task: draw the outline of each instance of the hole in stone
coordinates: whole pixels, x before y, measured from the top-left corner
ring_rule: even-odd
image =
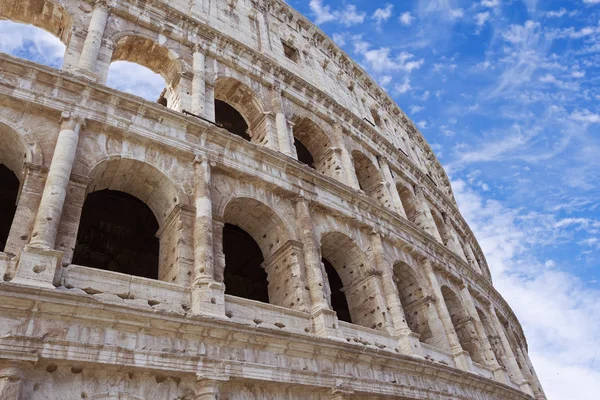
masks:
[[[337,272],[331,263],[327,259],[323,258],[322,259],[328,279],[331,292],[331,302],[332,308],[337,314],[339,320],[347,322],[352,322],[351,320],[349,308],[345,293],[343,291],[343,284]]]
[[[4,251],[12,223],[16,210],[16,204],[19,187],[19,181],[14,173],[9,168],[2,164],[0,164],[0,251]],[[20,239],[25,240],[28,236],[24,235]]]

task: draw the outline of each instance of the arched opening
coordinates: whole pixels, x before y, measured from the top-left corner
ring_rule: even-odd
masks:
[[[5,21],[0,21],[0,36],[7,38],[0,45],[0,50],[9,54],[35,62],[57,68],[61,68],[67,45],[71,37],[73,19],[63,7],[49,0],[7,0],[0,2],[0,19]]]
[[[266,133],[267,129],[264,119],[266,116],[263,112],[264,108],[253,90],[249,87],[236,79],[230,78],[219,78],[215,83],[215,122],[231,132],[246,139],[258,144],[267,144],[268,140]]]
[[[394,265],[394,276],[401,303],[403,307],[407,324],[412,331],[420,335],[420,341],[433,344],[433,334],[430,328],[428,320],[428,308],[430,304],[410,267],[406,263],[399,262]]]
[[[443,216],[434,208],[430,207],[431,213],[436,227],[442,242],[446,246],[448,246],[449,235],[448,234],[447,228],[443,219]]]
[[[117,90],[132,94],[143,98],[150,101],[156,101],[165,106],[169,106],[167,100],[164,95],[166,83],[163,77],[159,74],[144,66],[128,61],[115,61],[109,66],[108,76],[106,85]]]
[[[446,286],[442,286],[442,294],[452,322],[462,348],[469,353],[473,361],[483,365],[485,363],[482,354],[481,348],[473,322],[467,313],[458,297],[451,289]]]
[[[106,189],[88,194],[83,206],[73,260],[74,264],[153,279],[158,279],[159,255],[159,240],[155,235],[159,227],[158,223],[151,209],[143,202],[137,198],[124,192]]]
[[[34,26],[5,20],[0,22],[0,38],[7,38],[0,40],[0,51],[16,57],[24,59],[58,69],[62,68],[66,47],[61,40],[50,33],[40,28]]]
[[[299,271],[299,262],[297,258],[298,248],[290,245],[292,243],[290,233],[277,213],[264,203],[251,198],[240,197],[231,200],[226,204],[223,214],[223,252],[225,256],[225,263],[223,272],[216,271],[217,276],[223,276],[226,289],[228,294],[269,303],[288,308],[303,309],[305,303],[302,294],[298,294],[304,287],[300,282],[299,275],[293,275]]]
[[[293,133],[295,145],[299,161],[307,165],[328,176],[338,179],[341,172],[341,167],[332,154],[332,144],[330,139],[318,125],[308,118],[304,118],[295,122],[293,129]]]
[[[323,257],[322,260],[328,280],[331,296],[331,307],[336,313],[339,320],[352,323],[348,304],[341,279],[332,264]]]
[[[330,286],[329,290],[331,305],[339,307],[341,318],[338,314],[338,319],[347,318],[353,323],[374,329],[385,329],[386,319],[386,313],[378,302],[378,297],[372,295],[379,290],[374,280],[366,278],[363,273],[366,263],[366,256],[353,239],[339,232],[330,232],[323,235],[321,239],[321,254],[327,271],[328,264],[332,269],[327,274]],[[340,293],[344,295],[349,313],[349,319],[339,297]]]
[[[382,126],[382,124],[381,119],[377,110],[373,108],[371,108],[370,111],[373,121],[376,126],[381,128]]]
[[[505,354],[501,340],[495,329],[493,327],[486,313],[476,306],[476,308],[479,318],[482,323],[484,330],[490,344],[495,357],[501,367],[506,368],[505,358]]]
[[[107,85],[145,98],[149,100],[155,100],[171,109],[177,110],[181,109],[181,67],[178,56],[165,47],[150,39],[138,36],[123,36],[116,41],[107,78]],[[158,95],[156,93],[164,80],[164,85]],[[159,75],[162,79],[155,75]]]
[[[416,222],[417,211],[416,204],[417,199],[412,191],[409,187],[399,184],[396,186],[401,200],[402,205],[406,213],[407,219],[412,222]]]
[[[0,163],[0,251],[4,251],[8,238],[16,210],[16,205],[19,189],[19,181],[14,173],[6,166]]]
[[[248,125],[243,117],[236,109],[225,102],[217,99],[215,99],[215,120],[216,124],[221,126],[225,129],[234,134],[241,137],[247,141],[251,141],[248,131]]]
[[[362,190],[368,195],[372,196],[382,184],[382,177],[375,165],[365,156],[358,151],[354,151],[352,154],[355,169],[360,188]]]
[[[294,137],[294,144],[296,149],[298,160],[302,163],[314,169],[315,169],[315,163],[314,159],[312,155],[308,149],[301,141]]]
[[[225,224],[223,231],[223,252],[225,256],[226,267],[224,273],[225,293],[235,296],[267,303],[269,303],[267,274],[262,267],[264,259],[259,246],[249,234],[238,226],[231,224]]]

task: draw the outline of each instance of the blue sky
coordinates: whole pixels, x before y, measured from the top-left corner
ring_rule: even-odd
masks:
[[[291,5],[314,21],[386,89],[418,126],[450,175],[459,206],[483,248],[492,271],[494,283],[515,310],[526,332],[531,357],[550,400],[598,400],[600,389],[600,353],[593,362],[600,340],[600,0],[545,1],[527,0],[482,0],[478,2],[451,0],[417,0],[400,2],[370,1],[289,0]],[[40,30],[4,21],[0,23],[0,50],[60,67],[64,48],[58,40]],[[154,100],[164,85],[160,77],[126,63],[113,63],[108,85]]]

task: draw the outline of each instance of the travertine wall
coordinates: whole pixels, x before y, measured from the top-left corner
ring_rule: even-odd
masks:
[[[493,287],[483,253],[456,207],[447,177],[420,134],[386,94],[321,31],[281,1],[85,1],[0,0],[0,16],[46,29],[68,45],[62,71],[0,55],[0,162],[13,171],[21,183],[16,213],[6,247],[0,254],[0,398],[195,399],[374,399],[378,398],[493,399],[546,398],[529,360],[525,338],[513,313]],[[87,194],[108,188],[128,193],[147,203],[158,221],[160,245],[158,281],[71,264],[82,210]],[[223,225],[235,224],[251,235],[263,253],[270,304],[224,295]],[[165,78],[168,108],[104,87],[110,62],[123,59],[147,66]],[[238,110],[249,126],[250,143],[214,125],[214,99],[223,100]],[[340,322],[331,307],[329,283],[321,257],[329,260],[342,280],[353,323]],[[298,162],[294,139],[301,141],[315,158],[315,170]],[[297,52],[294,61],[285,57],[282,42]],[[205,119],[181,113],[187,110]]]

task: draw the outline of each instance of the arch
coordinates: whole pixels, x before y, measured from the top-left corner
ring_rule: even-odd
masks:
[[[267,259],[273,254],[292,237],[279,215],[268,206],[260,201],[249,197],[238,197],[229,201],[224,208],[223,217],[223,222],[235,225],[247,232],[256,242],[260,248],[264,258]]]
[[[305,147],[313,161],[313,166],[304,160],[304,162],[318,171],[329,176],[334,177],[332,166],[335,167],[331,161],[331,157],[332,141],[322,129],[315,123],[311,119],[307,118],[297,119],[294,120],[293,135],[295,140],[300,143],[300,147],[296,142],[296,148],[298,152],[298,157],[299,161],[303,162],[300,156],[302,147]]]
[[[479,318],[482,323],[484,330],[490,344],[495,357],[500,366],[506,369],[506,356],[501,339],[496,331],[493,326],[492,323],[488,317],[487,313],[480,308],[476,306],[476,310],[478,314]]]
[[[367,258],[365,254],[351,237],[339,232],[334,231],[323,234],[321,238],[321,257],[329,263],[337,274],[343,286],[340,290],[344,293],[348,306],[350,317],[352,323],[375,329],[384,329],[385,319],[381,313],[376,312],[379,307],[377,303],[379,300],[372,294],[378,292],[379,288],[371,281],[367,281],[364,271],[367,264]],[[329,287],[327,291],[330,295],[330,303],[332,297],[331,290],[332,282],[335,286],[336,277],[328,275]]]
[[[375,165],[370,159],[360,152],[356,150],[352,152],[352,156],[357,177],[361,189],[368,195],[372,196],[381,185],[383,180],[381,173]]]
[[[35,26],[48,32],[61,40],[65,45],[69,45],[73,24],[73,19],[70,13],[66,11],[64,7],[51,0],[5,0],[0,3],[0,19],[4,19]]]
[[[0,159],[0,252],[5,251],[6,246],[15,214],[16,214],[16,203],[19,191],[19,180],[12,170],[10,169],[2,163],[2,159]]]
[[[166,86],[161,96],[165,98],[166,104],[165,105],[173,109],[179,109],[181,104],[181,76],[183,71],[183,67],[179,57],[176,53],[152,39],[138,34],[125,34],[116,38],[113,52],[111,58],[111,63],[118,61],[125,61],[135,63],[147,68],[159,75],[164,79]]]
[[[151,209],[141,200],[122,191],[103,189],[88,194],[83,205],[73,257],[74,264],[154,279],[159,279],[159,252],[160,246],[159,239],[155,235],[159,228],[158,223]]]
[[[401,303],[403,307],[407,324],[412,331],[420,335],[420,341],[427,343],[433,344],[433,334],[428,322],[428,308],[430,302],[418,280],[416,275],[410,266],[403,262],[396,262],[393,268],[395,281],[398,291]]]
[[[233,256],[224,253],[225,259],[224,271],[221,276],[228,277],[227,269],[231,267],[239,271],[243,268],[251,268],[254,272],[251,276],[238,274],[238,284],[245,280],[257,290],[263,290],[263,293],[256,292],[257,296],[249,296],[254,300],[264,301],[268,299],[269,303],[285,307],[306,311],[306,299],[303,269],[299,255],[302,251],[300,246],[293,240],[293,236],[277,213],[268,206],[260,201],[250,197],[238,197],[229,201],[226,205],[223,212],[223,239],[225,239],[226,230],[228,226],[236,227],[239,240],[246,234],[248,239],[256,244],[261,254],[247,253],[252,260],[240,259],[239,255]],[[240,246],[247,246],[248,243],[228,244],[233,251],[239,251]],[[246,266],[232,266],[231,262],[243,261]],[[266,287],[268,294],[264,294],[264,281],[266,277]],[[251,293],[246,290],[237,294]],[[224,241],[224,252],[228,250]],[[263,278],[263,285],[259,280]],[[216,275],[220,275],[217,270]]]
[[[118,156],[116,157],[109,157],[101,160],[91,167],[88,176],[90,180],[87,190],[87,194],[97,191],[107,189],[124,192],[139,199],[149,206],[161,227],[163,226],[166,219],[177,205],[185,203],[183,200],[184,196],[167,176],[155,166],[139,160]]]
[[[74,248],[74,262],[81,260],[90,260],[89,251],[98,249],[87,244],[95,241],[115,243],[112,248],[107,245],[103,248],[114,253],[102,255],[108,264],[111,260],[127,260],[128,265],[134,263],[130,257],[137,257],[136,262],[150,263],[149,257],[154,257],[152,262],[159,268],[138,269],[131,267],[122,268],[102,266],[101,268],[151,278],[157,278],[164,281],[179,282],[184,279],[185,271],[181,270],[181,262],[178,256],[180,249],[179,228],[180,208],[182,198],[173,182],[157,168],[145,162],[128,158],[110,157],[99,161],[89,170],[87,187]],[[145,222],[140,222],[146,229],[141,233],[135,233],[136,225],[125,222],[135,214]],[[146,243],[149,254],[139,258],[141,242]],[[155,235],[158,239],[158,253],[155,247],[150,251],[150,246],[155,246],[156,242],[150,239]],[[121,245],[120,240],[131,240],[133,244],[128,247]],[[115,219],[113,214],[120,215],[121,220]],[[136,235],[145,237],[145,242],[140,240]],[[121,216],[123,209],[130,210]],[[111,209],[109,213],[104,212],[106,208]],[[97,265],[83,265],[93,267]]]
[[[249,87],[236,79],[228,77],[221,77],[216,80],[214,89],[215,103],[215,121],[233,133],[243,137],[248,140],[255,143],[261,143],[265,139],[264,134],[260,134],[260,117],[264,115],[264,106],[254,91]],[[245,123],[246,135],[240,134],[244,127],[240,120],[240,117]]]
[[[414,223],[416,223],[418,213],[417,208],[417,203],[418,201],[412,190],[407,186],[397,182],[396,187],[400,197],[402,205],[405,211],[408,220]]]
[[[485,360],[482,354],[481,347],[471,318],[468,314],[459,298],[452,289],[447,286],[442,286],[441,291],[453,325],[462,348],[470,354],[472,360],[483,365],[485,364]]]

